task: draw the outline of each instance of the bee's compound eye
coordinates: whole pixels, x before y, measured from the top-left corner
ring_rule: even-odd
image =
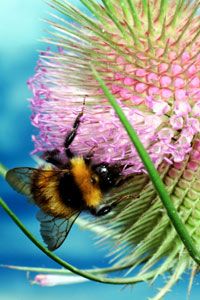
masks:
[[[101,173],[99,174],[104,174],[108,173],[107,167],[104,165],[102,165],[97,168],[97,172]]]
[[[106,173],[107,171],[107,169],[104,165],[101,169],[102,174],[103,173]]]

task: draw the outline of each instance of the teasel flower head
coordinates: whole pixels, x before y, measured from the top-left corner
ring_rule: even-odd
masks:
[[[94,147],[94,160],[98,162],[119,163],[124,165],[124,175],[136,175],[113,194],[107,196],[108,202],[111,197],[121,200],[114,212],[87,226],[99,233],[104,241],[112,239],[117,245],[116,250],[111,253],[113,265],[134,272],[135,268],[143,262],[138,275],[153,280],[167,271],[173,272],[170,278],[154,299],[160,299],[182,275],[188,269],[192,271],[191,279],[197,271],[198,267],[186,250],[171,223],[136,151],[114,111],[90,69],[93,65],[121,107],[145,147],[165,184],[173,202],[196,245],[199,250],[200,191],[199,187],[200,129],[200,51],[200,34],[199,1],[139,1],[129,0],[123,1],[103,0],[101,4],[92,0],[81,0],[88,10],[88,14],[83,13],[66,1],[53,0],[49,3],[61,13],[62,17],[54,16],[50,22],[52,38],[45,39],[47,43],[58,46],[58,50],[51,50],[53,46],[41,54],[35,74],[28,82],[33,94],[31,101],[32,113],[32,124],[39,129],[38,135],[32,137],[35,145],[34,154],[57,148],[62,152],[64,138],[71,129],[74,120],[82,108],[84,97],[86,103],[78,134],[72,145],[72,149],[76,154],[85,155]],[[154,266],[163,258],[162,262],[158,267]],[[102,226],[107,230],[99,231]]]

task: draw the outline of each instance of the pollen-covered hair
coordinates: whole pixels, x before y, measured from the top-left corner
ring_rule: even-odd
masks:
[[[83,158],[84,157],[75,157],[70,160],[71,172],[72,175],[76,184],[80,191],[82,195],[82,198],[84,202],[87,207],[95,207],[99,205],[101,201],[102,197],[102,194],[99,185],[99,177],[92,171],[91,167],[87,164]]]

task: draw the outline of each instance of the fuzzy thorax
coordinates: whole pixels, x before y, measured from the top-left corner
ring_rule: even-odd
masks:
[[[85,162],[83,158],[84,157],[75,157],[70,160],[71,167],[71,172],[75,181],[81,192],[83,196],[84,203],[85,203],[87,207],[97,207],[100,203],[102,198],[102,194],[100,188],[98,184],[98,176],[94,174],[93,174],[91,169]]]

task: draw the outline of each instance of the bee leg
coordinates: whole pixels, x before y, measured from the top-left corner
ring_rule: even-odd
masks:
[[[109,213],[115,205],[108,205],[105,204],[101,205],[99,206],[101,207],[95,208],[90,209],[90,211],[93,215],[97,217],[99,216],[103,216]]]
[[[44,152],[44,155],[43,153],[42,157],[46,162],[50,163],[59,168],[62,168],[63,167],[63,163],[61,159],[59,157],[60,151],[58,149],[54,149],[54,150]]]
[[[83,116],[85,102],[85,98],[84,97],[83,107],[81,111],[76,118],[74,122],[72,131],[66,136],[64,144],[65,152],[65,153],[68,158],[72,158],[74,155],[74,153],[69,149],[71,148],[69,148],[75,137],[76,137],[77,131],[81,121],[80,121],[82,116]]]
[[[90,150],[84,157],[84,161],[88,164],[90,164],[91,161],[94,155],[95,150],[97,147],[95,144]]]

